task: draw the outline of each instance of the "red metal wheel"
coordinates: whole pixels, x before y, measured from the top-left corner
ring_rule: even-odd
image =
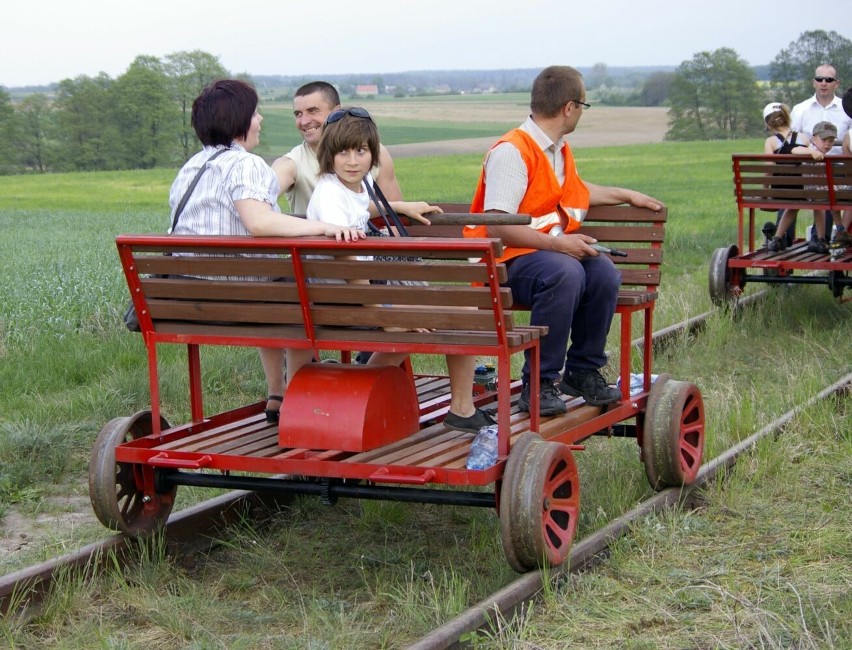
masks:
[[[716,248],[712,254],[709,266],[709,277],[708,281],[710,298],[714,305],[723,306],[736,299],[743,293],[744,281],[742,270],[728,267],[728,262],[731,257],[736,257],[739,251],[736,245],[725,248]]]
[[[642,433],[642,456],[650,486],[656,490],[674,486],[688,485],[694,482],[700,467],[703,454],[705,426],[703,401],[700,391],[694,384],[661,377],[653,384],[648,398]]]
[[[158,530],[164,525],[172,509],[177,488],[173,487],[167,494],[155,494],[147,502],[137,481],[138,465],[116,462],[115,450],[118,445],[152,434],[152,411],[142,410],[129,417],[116,418],[107,423],[100,432],[91,453],[89,465],[89,485],[90,499],[94,512],[101,523],[108,528],[134,536]],[[169,423],[161,416],[161,430],[169,428]]]
[[[567,446],[560,443],[531,439],[522,446],[516,445],[508,460],[502,484],[500,504],[501,534],[505,556],[511,567],[520,573],[542,566],[558,566],[567,559],[575,532],[579,514],[579,477],[573,456]]]

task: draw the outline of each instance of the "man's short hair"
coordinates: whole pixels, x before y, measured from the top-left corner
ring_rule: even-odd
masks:
[[[320,173],[334,173],[334,158],[337,153],[366,146],[370,151],[372,159],[372,166],[376,166],[379,162],[380,148],[380,136],[376,125],[371,117],[360,117],[345,113],[341,119],[324,126],[317,150],[317,158],[319,163]],[[340,111],[348,110],[341,107]]]
[[[303,85],[296,90],[294,97],[300,97],[309,95],[318,92],[322,94],[331,107],[335,107],[340,105],[340,97],[336,88],[330,83],[323,81],[314,81]]]
[[[532,84],[530,108],[533,114],[543,117],[555,117],[569,101],[581,101],[584,87],[582,74],[574,68],[569,66],[551,66],[541,71]]]
[[[201,143],[206,146],[229,145],[235,138],[246,138],[259,101],[257,93],[252,86],[242,80],[226,79],[213,82],[203,89],[192,105],[191,123]]]
[[[842,98],[842,105],[845,113],[852,119],[852,86],[845,91],[845,92]]]

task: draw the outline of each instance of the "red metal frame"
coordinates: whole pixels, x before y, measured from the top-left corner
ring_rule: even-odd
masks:
[[[473,344],[453,346],[453,354],[497,357],[497,389],[477,396],[477,404],[493,403],[496,391],[498,431],[498,463],[485,471],[444,467],[440,463],[415,465],[350,461],[354,452],[269,448],[265,442],[243,443],[245,430],[261,432],[278,428],[266,423],[261,402],[210,416],[204,415],[199,345],[223,345],[307,348],[339,351],[346,355],[363,347],[363,341],[346,339],[318,340],[311,319],[304,273],[298,252],[302,249],[338,248],[341,244],[325,238],[304,238],[293,240],[258,238],[140,236],[118,236],[119,254],[140,320],[148,358],[153,434],[117,446],[116,461],[138,464],[141,472],[139,487],[149,493],[153,491],[152,468],[252,472],[369,480],[376,482],[409,484],[486,485],[500,479],[510,450],[512,396],[521,390],[520,382],[511,380],[511,356],[530,349],[532,406],[528,429],[541,431],[537,405],[540,366],[538,338],[519,345],[510,345],[499,297],[495,242],[491,240],[428,239],[430,249],[471,252],[470,257],[481,256],[488,267],[498,341],[496,345]],[[159,333],[153,330],[131,250],[157,252],[188,246],[204,250],[248,248],[259,253],[288,250],[293,255],[295,278],[299,288],[306,335],[305,339],[257,338]],[[582,423],[560,431],[541,432],[544,437],[572,445],[641,413],[646,405],[652,367],[651,331],[654,301],[638,305],[620,306],[622,402],[605,409],[594,406]],[[191,422],[160,431],[160,401],[157,346],[162,343],[178,343],[187,345]],[[635,311],[645,312],[643,357],[644,391],[630,397],[631,336],[632,316]],[[237,430],[227,449],[217,452],[176,449],[186,437],[225,436]],[[444,355],[448,351],[445,345],[434,343],[370,343],[370,350]],[[421,404],[421,421],[444,415],[448,409],[446,398]],[[389,251],[411,249],[411,240],[385,238],[380,244]],[[354,250],[376,248],[376,241],[347,243]]]

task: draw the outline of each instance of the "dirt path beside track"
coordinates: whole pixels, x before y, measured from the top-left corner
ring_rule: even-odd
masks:
[[[595,106],[585,112],[576,131],[568,137],[573,148],[654,143],[662,142],[668,126],[667,108],[633,107],[601,107]],[[399,158],[421,156],[437,156],[468,153],[485,153],[497,137],[486,137],[407,144],[391,145],[387,147],[393,158]],[[519,124],[526,118],[525,111],[519,110],[516,118]]]

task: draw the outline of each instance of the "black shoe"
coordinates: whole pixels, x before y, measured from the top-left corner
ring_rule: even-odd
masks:
[[[540,379],[540,395],[539,414],[542,416],[550,416],[563,414],[567,412],[567,405],[560,397],[553,380]],[[529,384],[524,384],[518,402],[518,406],[521,411],[530,412],[530,391]]]
[[[279,420],[280,408],[282,400],[282,396],[278,395],[269,395],[267,398],[267,407],[264,412],[267,422],[271,424],[278,424]],[[268,401],[275,401],[279,402],[278,408],[274,409],[268,408]]]
[[[599,370],[584,370],[570,371],[566,369],[562,379],[559,384],[559,389],[564,393],[571,396],[581,397],[590,405],[598,406],[620,401],[621,393],[617,388],[609,386]]]
[[[807,246],[807,251],[812,253],[827,254],[829,250],[828,244],[824,238],[819,238],[810,240]]]
[[[374,352],[368,351],[360,351],[356,356],[354,360],[354,364],[359,365],[366,365]]]
[[[767,247],[770,252],[780,252],[786,249],[787,245],[784,237],[778,237],[776,236],[771,239]]]
[[[447,427],[460,431],[474,433],[478,433],[481,428],[496,424],[495,420],[487,413],[480,409],[476,409],[473,415],[464,418],[449,411],[443,421]]]

